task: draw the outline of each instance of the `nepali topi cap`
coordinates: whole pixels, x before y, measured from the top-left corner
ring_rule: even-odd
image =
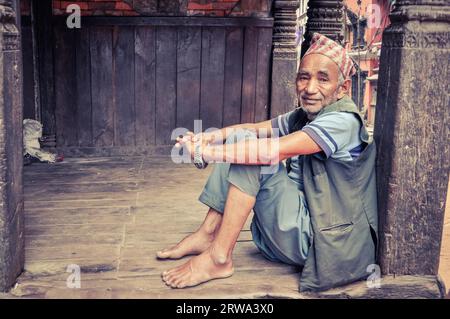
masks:
[[[321,54],[328,57],[335,62],[338,66],[344,77],[344,79],[355,74],[356,72],[352,59],[349,56],[346,49],[336,42],[321,34],[316,32],[312,37],[309,49],[307,51],[304,56],[311,54]]]

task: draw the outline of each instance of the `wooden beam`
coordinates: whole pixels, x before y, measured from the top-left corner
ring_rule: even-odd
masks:
[[[22,186],[22,144],[22,112],[23,108],[22,91],[22,55],[20,49],[20,32],[17,27],[17,23],[15,10],[16,6],[15,0],[3,0],[0,5],[0,25],[0,71],[0,191],[0,292],[9,290],[22,270],[24,263],[23,207]]]
[[[44,146],[55,146],[56,127],[55,110],[54,77],[53,44],[53,30],[51,21],[52,17],[52,0],[32,0],[32,10],[33,20],[32,22],[35,34],[37,47],[34,51],[38,54],[36,58],[38,65],[39,88],[40,114],[36,115],[43,125],[43,135],[49,143],[44,143]]]
[[[384,31],[382,44],[374,136],[378,148],[377,169],[377,180],[380,221],[380,263],[384,274],[437,276],[438,269],[450,159],[449,128],[448,124],[450,120],[448,90],[450,47],[450,6],[443,1],[436,2],[430,7],[430,1],[422,0],[412,1],[398,0],[391,16],[391,25]]]
[[[313,33],[318,32],[337,42],[342,44],[344,37],[345,24],[344,23],[344,1],[342,0],[333,1],[325,0],[309,0],[308,5],[307,16],[308,18],[306,26],[305,39],[302,44],[301,52],[302,57],[308,48]]]
[[[444,290],[441,282],[434,276],[385,276],[381,278],[379,286],[368,285],[366,281],[361,281],[341,287],[318,293],[304,293],[305,296],[324,299],[330,298],[335,299],[442,299],[444,296]]]
[[[273,25],[273,18],[267,18],[263,17],[259,18],[251,17],[226,18],[208,17],[111,17],[89,16],[83,16],[81,20],[82,27],[85,26],[161,26],[169,27],[174,26],[180,26],[223,27],[264,27],[271,28]],[[53,23],[57,25],[65,25],[67,17],[63,16],[53,16]]]
[[[296,11],[299,6],[299,0],[294,1],[275,1],[274,6],[274,19],[273,44],[272,67],[271,105],[270,112],[270,117],[272,118],[280,114],[286,113],[296,107],[297,103],[297,99],[295,89],[295,81],[297,69],[297,62],[298,56],[296,42],[296,36],[297,16]]]

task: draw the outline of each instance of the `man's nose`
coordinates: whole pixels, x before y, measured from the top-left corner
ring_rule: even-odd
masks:
[[[305,89],[305,93],[311,95],[317,93],[317,81],[313,80],[315,79],[310,79],[307,83]]]

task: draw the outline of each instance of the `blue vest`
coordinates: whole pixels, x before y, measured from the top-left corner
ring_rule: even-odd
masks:
[[[303,162],[303,176],[306,200],[310,211],[313,233],[313,237],[306,262],[300,278],[300,291],[312,291],[324,290],[365,278],[370,274],[367,267],[376,263],[377,236],[378,226],[375,165],[376,148],[374,142],[369,140],[369,136],[356,106],[348,96],[324,108],[319,114],[330,112],[350,112],[355,114],[361,123],[360,137],[366,146],[360,156],[350,161],[341,161],[330,157],[324,160],[312,155],[305,155],[300,158]],[[299,108],[291,118],[289,125],[290,132],[300,130],[307,122],[306,113]]]

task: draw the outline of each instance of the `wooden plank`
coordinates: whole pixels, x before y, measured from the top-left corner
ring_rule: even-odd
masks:
[[[42,116],[41,121],[43,125],[43,136],[54,136],[56,133],[55,104],[55,83],[54,75],[57,74],[54,69],[55,59],[54,61],[53,40],[54,42],[53,33],[54,27],[52,23],[52,0],[32,1],[32,9],[34,12],[35,21],[34,19],[33,23],[36,27],[36,40],[38,57],[39,80],[40,98],[41,112]],[[66,24],[60,24],[61,28],[66,28]]]
[[[272,29],[264,28],[260,28],[258,31],[258,44],[256,86],[255,109],[255,122],[265,121],[265,120],[269,119],[269,94],[271,57],[272,43]]]
[[[156,57],[157,61],[156,68],[156,144],[160,145],[171,144],[171,131],[175,128],[176,116],[176,76],[177,32],[176,28],[165,27],[157,28],[156,42]]]
[[[49,298],[175,298],[179,299],[214,298],[242,298],[249,299],[274,298],[305,299],[322,298],[365,299],[418,299],[443,298],[435,278],[425,277],[399,276],[386,278],[387,289],[368,289],[365,280],[343,288],[341,294],[331,294],[324,292],[315,294],[298,292],[298,274],[273,274],[269,271],[254,273],[254,271],[236,271],[233,276],[228,278],[209,282],[205,284],[187,289],[171,289],[163,284],[159,274],[132,278],[90,280],[86,280],[80,289],[67,289],[66,282],[67,277],[61,275],[36,278],[20,281],[16,287],[11,291],[10,296],[25,297],[39,296]],[[261,277],[272,279],[270,280],[261,280]]]
[[[204,28],[202,34],[202,60],[201,83],[200,117],[202,121],[202,129],[222,128],[223,108],[224,69],[225,61],[225,28]]]
[[[138,190],[138,186],[136,182],[118,183],[114,180],[113,182],[97,184],[67,184],[63,187],[57,184],[52,185],[48,185],[44,188],[39,188],[35,185],[31,187],[25,187],[26,192],[26,196],[31,197],[41,198],[46,193],[50,193],[54,196],[62,195],[65,196],[70,194],[77,195],[83,195],[88,193],[92,194],[97,193],[124,193],[128,194],[130,191],[134,191]]]
[[[135,94],[136,122],[136,145],[141,145],[145,146],[155,143],[155,126],[156,110],[155,103],[156,75],[155,28],[151,27],[135,27]]]
[[[51,208],[49,209],[58,208],[65,208],[69,206],[72,208],[78,208],[107,207],[131,207],[134,203],[127,199],[113,199],[115,200],[107,199],[97,199],[95,200],[78,200],[52,201],[25,201],[25,209],[40,209]]]
[[[53,225],[26,225],[25,232],[27,236],[54,236],[62,234],[69,235],[76,235],[81,236],[84,234],[123,234],[125,225],[119,224],[87,224],[83,225],[59,225],[56,227]]]
[[[90,259],[107,258],[111,256],[115,256],[119,257],[120,248],[120,244],[113,245],[109,244],[103,245],[80,245],[76,242],[72,243],[67,242],[67,245],[54,247],[42,247],[26,249],[26,258],[33,260],[56,260],[76,258]]]
[[[188,28],[178,28],[177,56],[177,115],[176,126],[186,128],[192,131],[194,130],[194,120],[199,119],[200,113],[200,82],[201,60],[201,28],[195,27]]]
[[[90,40],[90,35],[89,28],[81,28],[76,31],[76,67],[77,65],[76,74],[76,92],[77,100],[76,98],[77,118],[78,144],[80,146],[93,146],[92,129],[92,103],[91,80]]]
[[[258,27],[273,27],[274,22],[273,18],[267,17],[222,17],[218,19],[217,18],[203,17],[124,17],[118,16],[110,17],[88,16],[83,16],[83,26],[147,26],[170,27],[187,27],[191,26],[200,27],[245,27],[249,26]],[[58,16],[53,16],[53,23],[56,25],[65,25],[66,21],[66,17]]]
[[[225,69],[225,77],[223,115],[223,126],[225,127],[231,125],[240,123],[241,104],[242,92],[242,84],[243,50],[244,32],[242,28],[228,28],[226,36],[226,46]]]
[[[115,121],[114,126],[114,146],[135,146],[135,129],[134,82],[135,77],[134,72],[134,42],[134,27],[130,26],[120,27],[115,26],[113,36],[113,58],[114,62],[113,69],[114,79],[113,77],[115,113],[114,117]]]
[[[241,123],[253,123],[255,120],[255,109],[256,81],[258,53],[258,29],[250,27],[245,29],[244,55],[243,68],[242,102],[241,115]]]
[[[21,30],[22,32],[22,42],[23,76],[23,119],[36,119],[35,108],[35,92],[34,73],[33,50],[32,35],[31,26],[22,26]]]
[[[65,28],[55,28],[54,32],[55,40],[54,46],[55,70],[55,100],[57,107],[55,111],[56,121],[56,131],[57,145],[64,146],[74,146],[78,145],[77,132],[77,127],[73,120],[77,118],[76,97],[76,83],[75,78],[76,70],[75,47],[75,31]]]
[[[380,288],[369,287],[367,281],[361,281],[341,287],[331,289],[327,291],[316,293],[305,293],[305,295],[315,298],[346,299],[439,299],[444,297],[439,285],[437,278],[434,276],[383,276],[380,280]]]
[[[92,96],[93,145],[98,146],[113,146],[114,137],[113,102],[113,94],[112,51],[112,28],[105,27],[91,28],[90,41],[91,66],[92,92],[96,92]]]

